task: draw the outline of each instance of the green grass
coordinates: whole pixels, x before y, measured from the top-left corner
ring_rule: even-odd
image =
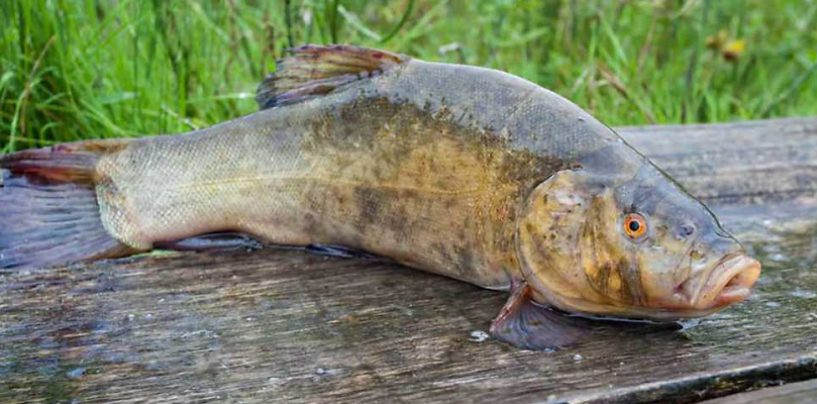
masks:
[[[817,114],[817,0],[775,0],[535,1],[405,0],[383,1],[345,0],[240,1],[146,0],[3,0],[0,11],[0,152],[80,139],[180,132],[202,127],[255,111],[254,89],[288,46],[306,43],[349,43],[389,49],[422,58],[487,66],[513,72],[562,94],[611,125],[726,121]],[[745,40],[745,50],[737,60],[726,60],[721,51],[706,47],[707,39],[723,31],[729,40]]]

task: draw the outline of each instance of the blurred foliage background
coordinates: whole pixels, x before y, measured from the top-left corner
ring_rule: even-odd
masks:
[[[610,125],[709,122],[817,114],[817,0],[484,0],[224,0],[0,0],[0,147],[6,151],[86,138],[130,136],[178,132],[206,126],[255,111],[254,90],[288,47],[308,43],[347,43],[387,49],[426,59],[486,66],[512,72],[564,95]]]

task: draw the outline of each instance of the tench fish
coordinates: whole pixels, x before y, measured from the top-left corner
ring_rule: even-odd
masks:
[[[489,328],[495,337],[522,348],[539,349],[568,345],[577,338],[551,308],[586,316],[670,320],[707,315],[745,298],[761,272],[760,266],[719,223],[714,214],[609,128],[566,99],[522,78],[487,68],[422,61],[386,51],[338,45],[301,47],[290,52],[257,90],[258,112],[205,129],[179,135],[79,142],[14,153],[0,158],[0,268],[40,267],[122,256],[163,248],[207,246],[207,235],[229,232],[272,244],[295,246],[337,246],[387,257],[408,266],[461,280],[485,288],[509,291],[511,296]]]

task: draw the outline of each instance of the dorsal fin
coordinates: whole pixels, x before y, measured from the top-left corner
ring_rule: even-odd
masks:
[[[388,69],[408,61],[408,57],[390,52],[345,45],[320,46],[316,45],[306,45],[290,51],[290,55],[277,62],[276,72],[268,76],[257,89],[256,97],[260,110],[280,105],[298,102],[302,100],[329,93],[340,86],[361,79],[374,76]]]

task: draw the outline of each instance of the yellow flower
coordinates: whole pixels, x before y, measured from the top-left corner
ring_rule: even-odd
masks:
[[[728,61],[736,61],[741,55],[745,49],[745,40],[730,40],[721,50],[723,57]]]
[[[718,32],[718,34],[707,37],[705,43],[706,47],[717,52],[726,60],[730,62],[734,62],[737,61],[745,50],[746,46],[745,40],[741,39],[730,39],[726,30],[722,30]]]

